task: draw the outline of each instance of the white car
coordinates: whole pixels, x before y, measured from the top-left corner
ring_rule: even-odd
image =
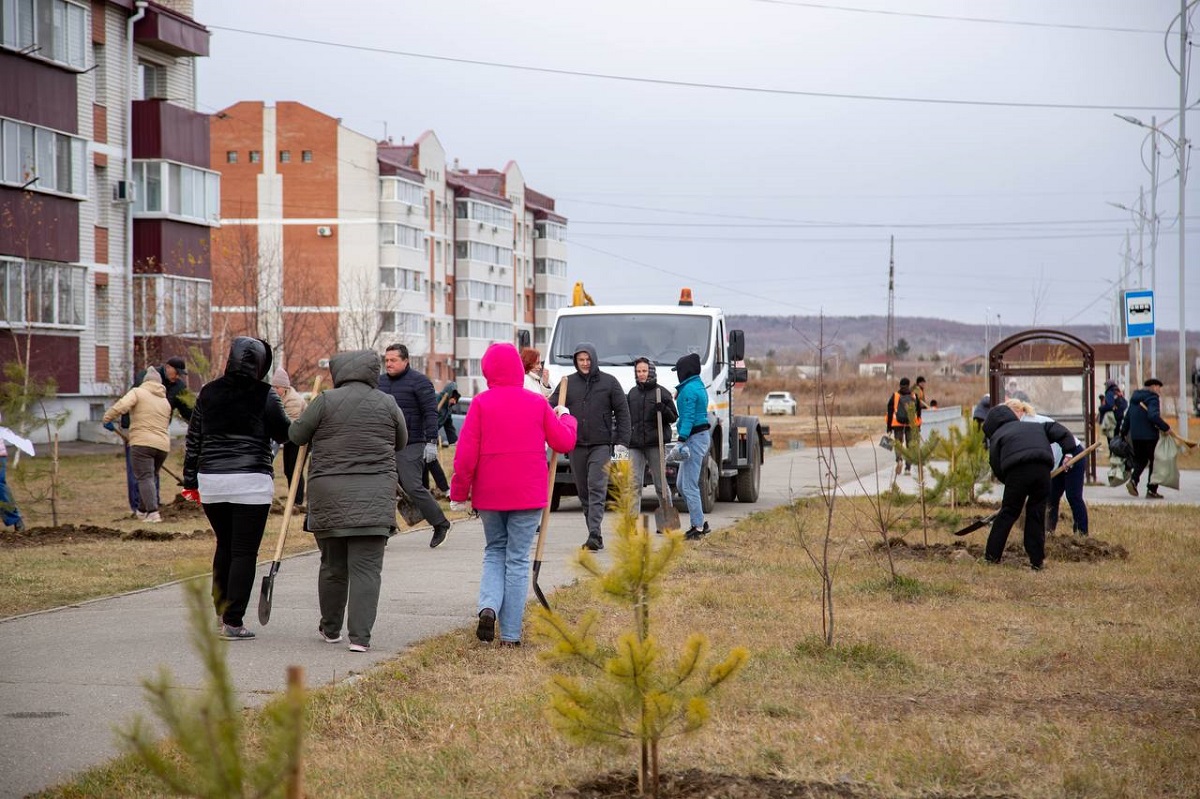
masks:
[[[797,404],[789,392],[783,391],[768,392],[763,401],[763,415],[795,415],[797,410]]]

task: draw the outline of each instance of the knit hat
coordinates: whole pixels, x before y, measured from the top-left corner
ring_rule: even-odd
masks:
[[[184,359],[178,356],[175,356],[167,359],[166,364],[175,369],[178,374],[183,375],[187,375],[186,365]]]
[[[156,367],[150,367],[145,370],[141,383],[157,383],[161,385],[163,383],[161,375]]]
[[[278,367],[274,373],[272,379],[272,385],[290,388],[292,385],[288,374],[283,367]]]

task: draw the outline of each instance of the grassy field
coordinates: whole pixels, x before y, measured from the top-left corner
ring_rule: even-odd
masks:
[[[741,644],[753,653],[749,665],[716,701],[712,723],[690,738],[668,740],[661,749],[664,769],[762,775],[829,787],[829,792],[718,794],[722,796],[1195,797],[1200,785],[1200,554],[1200,508],[1095,506],[1092,510],[1094,560],[1070,561],[1061,536],[1052,541],[1045,572],[1033,573],[1015,549],[1000,566],[983,566],[974,550],[954,550],[948,524],[932,532],[933,549],[895,549],[901,584],[892,584],[866,519],[868,500],[837,501],[830,544],[834,559],[834,646],[821,643],[820,584],[800,541],[819,542],[825,534],[824,505],[818,500],[761,514],[688,548],[651,611],[652,628],[669,654],[694,630],[707,633],[717,654]],[[351,682],[311,694],[305,759],[307,796],[464,797],[599,796],[569,788],[614,771],[634,773],[637,754],[568,745],[543,719],[549,673],[532,638],[520,650],[484,647],[465,629],[426,642]],[[137,797],[157,795],[145,775],[125,759],[90,773],[46,797]],[[571,619],[599,603],[583,583],[555,593],[552,602]],[[631,622],[602,603],[604,641]],[[921,532],[894,530],[915,544]]]

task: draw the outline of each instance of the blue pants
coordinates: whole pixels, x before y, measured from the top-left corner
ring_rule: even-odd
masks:
[[[502,641],[520,641],[523,616],[528,594],[531,568],[531,550],[542,514],[541,509],[506,511],[478,511],[484,525],[485,545],[479,595],[478,611],[489,607],[496,612]]]
[[[1075,530],[1084,535],[1088,535],[1088,512],[1083,497],[1086,467],[1081,463],[1052,478],[1048,507],[1047,529],[1052,532],[1057,526],[1060,502],[1065,494],[1073,516]],[[1069,454],[1078,455],[1082,450],[1083,446],[1077,446],[1076,451]]]
[[[14,501],[6,480],[7,457],[0,457],[0,515],[5,526],[15,526],[23,521]]]
[[[676,485],[678,491],[684,496],[688,509],[691,527],[701,529],[704,523],[700,487],[701,469],[711,444],[711,430],[705,430],[693,433],[687,438],[685,443],[689,454],[686,460],[682,461],[678,467]]]

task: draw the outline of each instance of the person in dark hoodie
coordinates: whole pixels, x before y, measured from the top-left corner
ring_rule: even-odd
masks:
[[[710,532],[709,524],[704,520],[700,484],[702,466],[711,445],[711,431],[707,412],[708,396],[701,377],[701,362],[698,354],[692,353],[679,358],[674,369],[678,376],[677,399],[678,421],[676,427],[678,443],[668,458],[680,461],[676,479],[676,487],[686,500],[691,527],[685,533],[686,540],[697,540]]]
[[[989,442],[989,460],[994,475],[1004,486],[1001,508],[994,522],[986,544],[985,558],[988,563],[1000,563],[1011,527],[1025,508],[1024,545],[1032,570],[1041,571],[1044,560],[1046,503],[1050,488],[1050,475],[1054,462],[1051,444],[1056,442],[1064,453],[1076,451],[1077,442],[1068,429],[1055,421],[1036,424],[1019,422],[1023,413],[1003,404],[990,409],[984,422],[983,431]],[[1063,454],[1063,465],[1069,464],[1073,455]]]
[[[1163,499],[1162,495],[1157,492],[1158,485],[1149,483],[1150,476],[1153,472],[1154,452],[1159,436],[1159,431],[1168,432],[1171,426],[1162,419],[1160,411],[1160,395],[1163,384],[1158,378],[1152,377],[1145,381],[1143,387],[1134,392],[1129,401],[1128,409],[1123,419],[1120,434],[1129,436],[1133,450],[1133,471],[1126,485],[1129,495],[1139,496],[1138,483],[1144,470],[1148,476],[1146,499]]]
[[[345,619],[350,652],[368,652],[377,611],[385,547],[395,528],[396,453],[407,444],[407,426],[397,403],[377,390],[381,364],[379,355],[371,349],[334,354],[329,365],[335,387],[318,395],[292,425],[288,435],[293,445],[310,445],[308,487],[310,500],[304,528],[314,534],[321,554],[318,584],[320,615],[317,636],[327,643],[339,643]]]
[[[659,456],[660,440],[664,445],[670,438],[670,426],[679,416],[670,392],[662,389],[657,383],[655,365],[646,357],[638,357],[634,363],[636,384],[627,394],[631,423],[631,431],[629,444],[631,468],[634,480],[635,496],[641,497],[645,470],[648,464],[661,509],[672,501],[670,487],[663,484],[663,473]],[[658,533],[663,533],[662,521],[660,517]],[[663,426],[659,428],[659,414]]]
[[[992,407],[991,398],[990,394],[984,394],[972,410],[972,418],[978,429],[982,427],[988,413]]]
[[[585,514],[588,533],[584,548],[594,551],[603,550],[602,523],[608,488],[607,465],[614,456],[621,458],[627,457],[630,438],[630,415],[626,396],[618,380],[599,369],[595,346],[587,341],[575,346],[572,356],[576,371],[566,377],[567,383],[565,405],[577,422],[577,442],[569,457],[575,485]]]
[[[1128,403],[1117,381],[1109,379],[1105,385],[1105,391],[1098,409],[1098,414],[1102,429],[1110,427],[1113,432],[1120,430],[1128,407]],[[1114,421],[1106,424],[1106,417],[1111,413]],[[1110,438],[1113,433],[1108,433]]]
[[[198,395],[189,421],[183,471],[184,498],[201,503],[217,540],[213,561],[213,596],[215,608],[221,617],[220,637],[229,640],[249,640],[256,636],[242,624],[253,588],[258,554],[274,492],[272,439],[281,444],[288,440],[289,419],[278,395],[265,379],[270,373],[272,350],[264,340],[238,336],[232,343],[223,376],[205,385]]]

